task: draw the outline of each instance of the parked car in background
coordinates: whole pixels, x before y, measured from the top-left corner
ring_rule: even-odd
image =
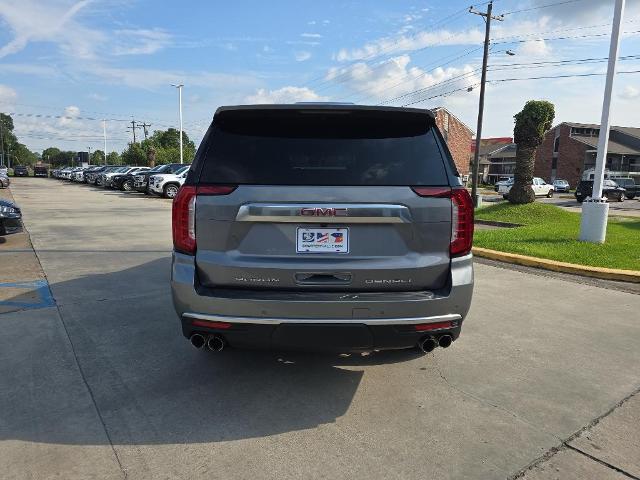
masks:
[[[627,199],[632,199],[636,197],[636,196],[640,196],[640,184],[635,183],[634,179],[630,178],[616,178],[613,179],[618,186],[625,189],[625,195]]]
[[[509,185],[513,184],[513,177],[502,177],[495,183],[494,187],[494,191],[498,192],[500,187],[504,185]]]
[[[543,179],[538,177],[534,177],[531,186],[536,196],[545,196],[549,198],[553,197],[554,189],[553,185],[547,184]],[[500,186],[498,191],[502,194],[504,199],[506,199],[509,192],[513,185],[513,181],[511,183]]]
[[[84,173],[84,182],[89,184],[96,185],[97,179],[100,174],[110,168],[116,168],[116,166],[110,165],[104,165],[102,166],[95,166],[86,170]]]
[[[3,175],[8,176],[8,168],[6,166],[2,165],[0,165],[0,175]]]
[[[11,182],[10,181],[9,177],[5,174],[0,173],[0,188],[7,188],[9,187]]]
[[[125,191],[129,191],[133,189],[133,179],[134,175],[142,173],[151,169],[148,167],[135,167],[125,172],[119,172],[111,177],[111,188],[117,189]]]
[[[149,188],[150,192],[163,196],[163,197],[173,199],[177,194],[180,187],[184,184],[190,165],[183,165],[173,173],[154,174],[149,176]]]
[[[84,181],[84,173],[87,169],[89,167],[75,167],[70,174],[70,178],[69,179],[70,181],[80,183]]]
[[[34,177],[47,177],[48,179],[49,173],[47,167],[43,166],[39,166],[37,165],[35,166],[34,167]]]
[[[0,199],[0,236],[22,232],[22,216],[19,207],[14,203],[8,200]]]
[[[102,187],[105,180],[107,174],[113,174],[123,167],[121,166],[108,166],[98,172],[98,173],[95,177],[94,185]]]
[[[217,351],[229,346],[348,352],[417,348],[428,353],[438,346],[447,348],[458,337],[471,303],[473,288],[473,204],[469,192],[463,187],[447,146],[429,110],[371,106],[300,104],[295,105],[219,107],[184,183],[173,203],[173,254],[171,284],[174,307],[181,322],[183,335],[195,346]]]
[[[184,166],[184,164],[176,163],[172,163],[170,164],[166,164],[158,165],[147,171],[134,175],[134,189],[139,192],[149,194],[149,187],[148,182],[149,176],[154,174],[175,173],[176,171]]]
[[[16,177],[27,177],[29,176],[29,172],[27,166],[22,165],[18,165],[13,167],[13,175]]]
[[[567,180],[560,179],[556,179],[553,183],[553,187],[555,192],[569,192],[570,188],[570,186]]]
[[[603,183],[602,195],[609,201],[616,200],[620,202],[624,201],[626,192],[624,188],[619,187],[617,183],[611,180],[605,179]],[[577,201],[581,203],[587,198],[592,196],[594,180],[581,180],[576,189],[574,195]]]

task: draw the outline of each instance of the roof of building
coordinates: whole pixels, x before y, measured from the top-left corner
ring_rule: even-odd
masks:
[[[481,156],[486,156],[491,155],[503,149],[508,146],[513,144],[513,138],[509,137],[495,137],[491,138],[481,139],[479,154]],[[475,143],[473,141],[471,150],[475,153]]]
[[[456,116],[450,112],[447,108],[440,106],[441,107],[436,107],[429,110],[435,115],[439,110],[443,110],[458,121],[461,125],[465,127],[469,132],[472,136],[474,134],[473,130],[465,123],[462,121]]]
[[[640,127],[611,126],[610,129],[611,130],[619,131],[635,137],[640,138]],[[586,128],[599,129],[601,125],[597,124],[588,123],[566,122],[562,122],[562,124],[575,128]]]
[[[607,152],[613,154],[630,155],[634,155],[640,154],[640,150],[611,140],[609,140]],[[593,148],[593,149],[597,149],[598,141],[599,137],[577,136],[572,136],[572,139],[587,145]]]

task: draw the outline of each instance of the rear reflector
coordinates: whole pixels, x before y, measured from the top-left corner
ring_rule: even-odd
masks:
[[[192,323],[193,326],[208,328],[221,329],[229,329],[233,324],[225,322],[220,322],[201,320],[193,320]]]
[[[172,229],[174,248],[177,252],[194,255],[196,251],[196,238],[195,223],[196,201],[197,195],[226,195],[231,193],[238,187],[229,185],[206,185],[197,187],[189,185],[184,185],[179,190],[173,201],[172,212]]]
[[[413,326],[416,331],[430,331],[435,330],[455,328],[457,326],[457,322],[451,321],[445,321],[443,322],[439,322],[424,324],[419,324]]]
[[[468,191],[463,187],[412,187],[412,190],[418,195],[422,197],[443,198],[450,198],[452,203],[452,228],[450,246],[450,256],[455,257],[467,255],[471,251],[474,231],[474,211],[472,199]]]

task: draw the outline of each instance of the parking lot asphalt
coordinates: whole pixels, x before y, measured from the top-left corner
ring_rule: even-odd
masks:
[[[632,429],[619,438],[610,439],[617,422],[640,425],[640,408],[632,401],[640,386],[639,324],[640,296],[624,291],[477,263],[474,300],[460,339],[450,348],[423,356],[407,351],[343,357],[339,356],[226,350],[218,355],[195,350],[183,337],[169,297],[170,202],[137,194],[127,194],[47,179],[16,179],[11,186],[55,301],[54,306],[0,314],[0,468],[2,479],[172,478],[310,478],[487,479],[516,477],[535,462],[524,478],[587,478],[578,472],[605,472],[597,478],[629,478],[619,471],[637,467],[639,461],[611,453],[626,438],[639,438]],[[604,416],[594,430],[604,424],[599,450],[582,442],[579,433]]]

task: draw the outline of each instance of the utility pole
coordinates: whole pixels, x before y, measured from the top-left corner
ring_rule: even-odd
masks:
[[[179,135],[180,153],[180,163],[182,164],[184,163],[183,158],[183,126],[182,103],[182,92],[183,84],[171,84],[178,89],[179,95],[179,111],[180,131]]]
[[[104,119],[103,122],[103,129],[104,149],[104,165],[108,164],[107,163],[107,146],[106,127],[106,119]]]
[[[1,118],[0,119],[0,154],[1,156],[0,161],[0,165],[5,165],[4,143],[3,130],[3,124]]]
[[[141,126],[143,130],[145,140],[149,139],[148,138],[148,128],[152,125],[143,122],[141,125]]]
[[[127,129],[131,129],[133,134],[133,142],[135,145],[136,141],[136,129],[142,128],[138,125],[136,125],[136,122],[134,118],[130,123],[131,123],[131,127],[127,127]]]
[[[473,7],[469,7],[469,13],[476,14],[484,18],[486,24],[482,70],[481,79],[478,117],[477,124],[476,139],[474,157],[472,168],[472,198],[475,206],[479,206],[477,190],[479,167],[479,153],[481,141],[482,130],[486,77],[490,38],[490,30],[491,20],[503,21],[503,15],[497,16],[492,16],[493,1],[490,1],[487,6],[487,12],[476,11]]]
[[[620,38],[620,32],[625,4],[625,0],[616,0],[614,12],[607,71],[598,143],[593,185],[591,198],[587,198],[583,204],[579,240],[595,243],[605,243],[609,206],[606,200],[602,198],[602,190],[610,129],[610,114],[613,83],[616,70]]]

